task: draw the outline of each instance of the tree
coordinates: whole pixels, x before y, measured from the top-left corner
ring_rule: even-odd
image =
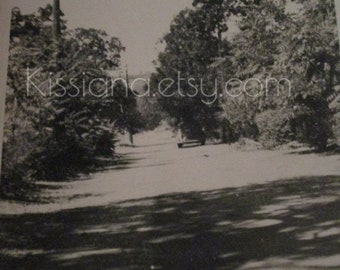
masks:
[[[307,142],[320,149],[325,149],[330,133],[330,113],[327,103],[328,98],[334,91],[337,71],[336,70],[339,59],[338,52],[338,39],[336,31],[335,10],[333,1],[296,1],[300,4],[301,10],[298,16],[286,12],[287,1],[269,1],[263,0],[252,2],[240,7],[241,11],[239,24],[240,30],[232,42],[233,48],[235,75],[244,81],[249,78],[256,78],[263,82],[267,79],[273,78],[278,79],[284,78],[289,80],[292,87],[291,91],[292,95],[287,92],[287,85],[283,84],[277,88],[276,82],[265,85],[267,91],[253,97],[245,96],[227,100],[224,107],[225,114],[229,117],[230,121],[240,126],[245,122],[250,122],[260,126],[260,135],[265,142],[269,137],[279,143],[286,140],[297,139]],[[268,116],[274,112],[279,115],[273,121],[274,125],[268,124]],[[260,93],[260,84],[248,90],[255,93]],[[291,132],[281,132],[287,129],[287,124],[291,124]]]
[[[13,9],[12,14],[10,40],[10,52],[6,104],[6,119],[5,124],[2,185],[7,194],[13,192],[5,188],[19,181],[19,187],[24,182],[28,182],[38,179],[63,179],[67,177],[76,175],[79,171],[90,169],[97,164],[96,159],[99,155],[112,157],[114,150],[114,133],[117,128],[119,119],[123,118],[120,107],[125,106],[126,110],[133,110],[135,106],[134,97],[122,83],[112,81],[105,71],[117,68],[120,63],[120,53],[124,48],[117,38],[108,36],[105,32],[100,30],[79,28],[72,31],[67,31],[65,21],[60,19],[57,26],[52,22],[53,8],[50,4],[33,14],[23,15],[17,7]],[[32,78],[39,91],[31,85],[29,92],[26,83],[28,74],[35,74]],[[107,90],[111,91],[106,95],[99,95]],[[54,6],[58,6],[57,0]],[[62,16],[60,9],[58,14]]]
[[[339,82],[339,45],[336,24],[336,18],[334,1],[318,1],[320,0],[306,1],[296,1],[302,5],[302,14],[301,19],[297,21],[296,27],[291,30],[290,38],[288,41],[290,46],[286,61],[288,66],[295,67],[294,77],[292,78],[295,82],[300,80],[304,83],[296,92],[294,96],[294,113],[292,121],[292,125],[296,134],[296,138],[309,143],[321,151],[326,148],[328,138],[332,135],[331,128],[332,115],[328,104],[329,97],[333,95],[335,91],[335,87]]]
[[[162,38],[166,44],[164,52],[159,55],[159,66],[152,79],[155,90],[163,78],[171,78],[176,81],[178,71],[185,78],[196,77],[203,78],[208,93],[212,93],[216,88],[215,79],[222,81],[219,91],[225,88],[223,83],[232,78],[237,78],[244,82],[249,79],[261,81],[262,85],[262,93],[260,83],[248,85],[246,94],[235,97],[222,95],[214,104],[202,104],[202,97],[199,93],[189,98],[187,94],[193,93],[191,85],[183,83],[180,90],[183,95],[178,94],[177,83],[170,89],[174,95],[170,97],[159,97],[160,106],[174,119],[175,126],[178,122],[191,123],[200,123],[208,130],[214,130],[219,124],[229,128],[230,139],[236,139],[241,136],[268,141],[270,146],[296,139],[306,142],[320,149],[324,149],[331,134],[332,113],[328,105],[337,96],[335,89],[339,81],[339,63],[338,40],[335,16],[334,1],[308,0],[295,0],[300,8],[297,14],[287,12],[287,6],[291,1],[281,0],[274,1],[266,0],[251,1],[247,0],[194,0],[192,9],[183,10],[175,18],[170,27],[170,32]],[[239,31],[233,39],[228,38],[228,23],[231,18],[236,19]],[[230,86],[229,92],[237,91],[240,85],[235,83]],[[275,115],[272,122],[267,117],[271,115]]]
[[[202,79],[204,89],[207,93],[212,93],[214,84],[208,79],[209,73],[209,66],[219,54],[219,42],[218,37],[214,36],[213,26],[205,23],[206,15],[203,9],[198,8],[194,10],[183,10],[175,17],[170,27],[170,32],[163,37],[163,41],[166,45],[165,51],[158,56],[159,66],[156,73],[152,75],[151,82],[153,89],[157,89],[161,83],[162,79],[167,78],[177,82],[179,77],[184,78],[180,85],[176,84],[169,88],[169,92],[173,93],[171,97],[166,97],[163,95],[158,95],[159,104],[170,117],[175,125],[182,123],[187,126],[199,126],[204,128],[209,131],[216,125],[216,115],[219,110],[217,103],[211,102],[210,105],[205,95],[199,90],[199,83]],[[195,80],[188,83],[189,77]]]
[[[239,31],[231,42],[233,59],[232,64],[232,76],[239,79],[244,83],[251,79],[252,83],[245,85],[235,84],[234,88],[237,94],[242,88],[242,94],[236,97],[229,97],[223,105],[224,112],[233,127],[236,137],[242,136],[254,139],[262,139],[267,146],[270,138],[276,140],[279,130],[279,126],[287,121],[285,118],[288,115],[280,113],[275,121],[275,126],[276,131],[268,129],[272,125],[263,126],[261,118],[261,113],[265,117],[268,115],[267,110],[280,112],[281,108],[287,106],[289,98],[286,84],[276,84],[275,79],[287,78],[284,70],[281,66],[282,56],[283,51],[282,46],[286,37],[286,31],[293,26],[293,20],[290,15],[285,12],[286,1],[268,1],[264,0],[255,2],[247,1],[242,1],[245,5],[239,6],[238,23]],[[265,123],[268,123],[268,118],[265,118]],[[231,87],[230,92],[235,91]],[[265,83],[268,78],[269,84]],[[268,133],[266,136],[262,133]],[[273,142],[269,142],[270,146]]]

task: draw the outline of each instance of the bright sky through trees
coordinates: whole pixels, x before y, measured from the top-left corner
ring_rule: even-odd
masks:
[[[126,52],[122,56],[122,68],[128,65],[129,72],[134,74],[153,71],[153,66],[152,61],[156,59],[158,54],[162,47],[159,41],[164,34],[169,31],[169,26],[172,19],[183,8],[191,6],[192,0],[110,0],[61,0],[61,8],[65,15],[64,19],[68,21],[67,26],[71,29],[78,27],[90,28],[90,27],[104,30],[110,35],[118,37],[126,48]],[[24,14],[35,12],[40,7],[44,7],[48,2],[52,4],[52,0],[13,0],[13,6],[18,6]]]

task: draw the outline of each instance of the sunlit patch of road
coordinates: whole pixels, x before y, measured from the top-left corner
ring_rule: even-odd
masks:
[[[163,194],[178,192],[200,191],[218,189],[229,187],[238,187],[301,176],[315,176],[340,175],[339,156],[334,155],[326,156],[314,154],[293,154],[286,151],[240,151],[229,145],[210,145],[178,149],[175,140],[171,131],[161,128],[154,131],[142,133],[135,136],[136,147],[118,147],[117,151],[121,157],[120,162],[110,168],[95,173],[86,178],[73,181],[53,183],[48,181],[39,183],[43,189],[41,196],[45,203],[24,203],[9,201],[0,201],[0,214],[41,213],[53,212],[68,209],[107,205],[121,201],[157,196]],[[276,213],[281,213],[278,208]]]

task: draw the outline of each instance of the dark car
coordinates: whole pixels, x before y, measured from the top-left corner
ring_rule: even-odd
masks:
[[[206,141],[206,135],[202,127],[196,126],[187,126],[181,125],[177,132],[177,142],[178,148],[182,148],[184,144],[199,144],[204,145]]]

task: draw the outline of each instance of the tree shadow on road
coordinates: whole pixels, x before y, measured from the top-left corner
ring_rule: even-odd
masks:
[[[70,210],[46,214],[30,214],[0,217],[0,269],[254,269],[339,269],[340,263],[338,254],[340,249],[340,180],[338,176],[299,178],[240,188],[232,188],[202,192],[180,193],[118,203],[103,207],[96,207]]]
[[[119,157],[114,158],[116,159],[103,159],[98,162],[98,166],[95,171],[96,172],[101,172],[111,170],[120,170],[127,169],[131,168],[134,164],[140,160],[142,160],[142,158],[134,157],[130,153],[126,153],[124,154],[120,154]]]
[[[322,156],[338,156],[340,153],[340,146],[336,145],[332,145],[323,150],[313,149],[315,148],[303,149],[304,150],[299,149],[293,150],[287,153],[290,154],[294,154],[305,155],[316,154]]]

